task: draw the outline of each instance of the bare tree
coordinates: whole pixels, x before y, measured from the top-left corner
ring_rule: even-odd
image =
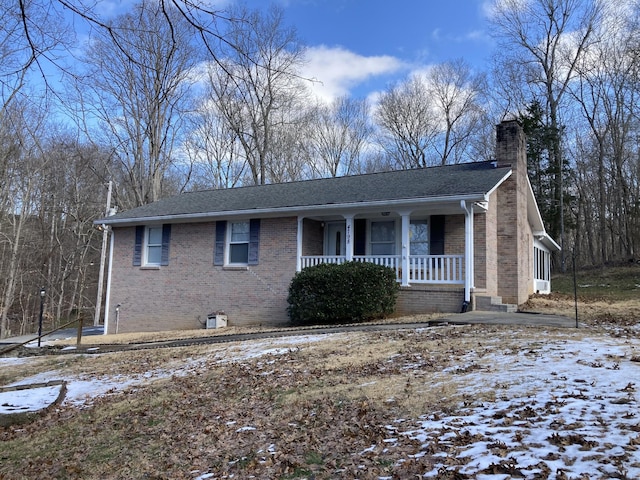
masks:
[[[570,83],[576,74],[576,66],[588,50],[594,38],[595,27],[599,20],[601,11],[601,0],[533,0],[525,2],[518,0],[495,0],[491,18],[494,34],[498,41],[500,55],[495,58],[500,63],[496,71],[510,73],[515,66],[522,75],[510,77],[512,81],[523,78],[525,85],[519,82],[517,87],[528,88],[535,94],[528,101],[539,99],[543,102],[549,128],[557,133],[550,155],[553,179],[553,189],[550,193],[554,202],[553,217],[549,219],[551,235],[564,241],[563,171],[561,107]],[[516,112],[525,105],[515,105]]]
[[[486,88],[484,75],[475,75],[467,63],[461,59],[432,66],[428,73],[427,78],[431,98],[434,103],[437,115],[441,119],[442,125],[438,140],[434,143],[434,147],[441,159],[441,164],[458,163],[468,160],[469,148],[474,136],[479,133],[484,116],[481,100]]]
[[[20,283],[20,279],[24,272],[22,264],[28,253],[27,230],[36,228],[34,220],[38,208],[36,198],[44,171],[39,146],[39,139],[33,135],[40,130],[44,116],[29,108],[28,102],[19,102],[14,101],[4,111],[3,121],[0,125],[0,136],[2,143],[0,154],[2,161],[2,179],[0,186],[0,277],[0,339],[9,335],[9,317],[16,300],[16,290]]]
[[[354,166],[358,164],[359,157],[366,143],[372,134],[372,126],[370,122],[369,108],[366,100],[352,99],[348,97],[339,97],[330,105],[318,105],[316,112],[316,122],[311,131],[311,138],[315,154],[318,160],[311,165],[321,177],[328,175],[333,177],[353,174]]]
[[[128,32],[128,36],[120,38],[117,45],[106,32],[101,32],[91,44],[85,56],[88,68],[81,85],[83,103],[97,121],[101,132],[93,131],[93,136],[99,138],[102,132],[102,142],[113,147],[113,157],[117,162],[114,173],[121,172],[119,202],[127,208],[155,201],[163,195],[164,182],[175,161],[174,149],[181,132],[184,110],[190,107],[188,100],[191,69],[199,59],[191,42],[192,29],[177,12],[168,10],[153,0],[142,0],[132,11],[115,19],[113,25],[120,32]]]
[[[61,52],[72,43],[72,36],[64,23],[62,10],[47,2],[48,9],[37,0],[23,0],[18,2],[10,1],[0,2],[0,56],[0,98],[2,98],[2,106],[6,106],[25,85],[31,72],[35,70],[43,77],[48,64],[58,62]]]
[[[235,24],[226,37],[233,48],[226,49],[224,58],[220,57],[210,68],[209,79],[211,90],[211,100],[215,103],[221,118],[235,134],[241,145],[254,184],[264,184],[269,182],[269,161],[273,154],[275,132],[280,128],[294,128],[297,117],[290,112],[301,111],[299,102],[304,89],[298,76],[298,70],[302,62],[302,50],[293,29],[285,27],[282,10],[272,6],[267,12],[239,10],[235,17],[244,20]]]
[[[382,94],[376,114],[377,122],[382,132],[382,146],[395,158],[399,168],[412,168],[463,162],[472,159],[470,154],[474,139],[481,131],[481,120],[485,119],[481,101],[485,88],[484,76],[473,74],[469,66],[461,59],[432,66],[424,72],[414,74],[407,80],[393,87]]]
[[[420,77],[414,76],[406,81],[392,87],[381,95],[378,107],[375,113],[376,122],[381,130],[381,144],[386,151],[394,160],[397,166],[402,169],[426,167],[434,164],[430,151],[438,134],[438,124],[427,87]]]
[[[220,118],[214,105],[205,103],[193,118],[193,126],[186,138],[184,148],[187,153],[194,168],[194,177],[190,188],[212,188],[217,189],[234,187],[240,183],[246,169],[246,165],[239,140],[236,133]]]
[[[576,69],[580,76],[570,85],[570,91],[588,128],[581,155],[575,157],[580,168],[591,167],[597,175],[593,179],[586,173],[583,178],[592,195],[584,197],[596,203],[593,208],[595,225],[589,230],[594,233],[589,248],[598,247],[598,263],[604,263],[612,258],[633,257],[636,251],[634,238],[638,235],[634,204],[638,201],[631,172],[635,171],[638,161],[634,151],[639,133],[637,99],[640,93],[635,75],[638,66],[634,48],[635,29],[629,18],[618,10],[609,11],[598,30],[599,41],[581,61]]]

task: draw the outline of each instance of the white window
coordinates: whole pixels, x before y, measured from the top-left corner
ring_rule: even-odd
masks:
[[[371,249],[371,255],[395,255],[396,244],[395,237],[395,223],[392,219],[391,221],[371,221],[371,239],[370,243]]]
[[[428,224],[427,220],[412,220],[410,223],[410,230],[409,234],[410,238],[410,255],[429,255],[428,230]]]
[[[247,265],[249,258],[250,223],[249,220],[245,222],[230,222],[228,250],[228,264],[233,265]]]
[[[144,262],[145,265],[161,265],[162,255],[162,234],[163,230],[162,226],[148,226],[145,231]]]

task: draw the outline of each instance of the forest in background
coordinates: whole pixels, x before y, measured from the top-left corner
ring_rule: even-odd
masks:
[[[484,71],[473,70],[463,58],[431,66],[387,87],[376,100],[342,97],[329,104],[316,100],[308,87],[315,81],[301,76],[305,48],[276,6],[253,11],[237,6],[215,11],[185,0],[140,0],[125,14],[107,20],[91,7],[72,0],[0,1],[0,225],[0,337],[32,331],[40,309],[40,288],[45,287],[45,318],[50,326],[80,317],[91,323],[96,304],[103,234],[92,222],[106,215],[108,184],[113,186],[111,207],[124,210],[188,190],[223,188],[493,159],[494,126],[505,118],[519,118],[528,136],[529,176],[548,232],[564,249],[553,262],[556,270],[566,269],[569,258],[582,267],[637,260],[640,236],[640,123],[638,100],[640,89],[640,6],[638,1],[566,0],[495,0],[488,22],[497,50]],[[90,32],[90,40],[78,46],[73,26],[82,23]]]

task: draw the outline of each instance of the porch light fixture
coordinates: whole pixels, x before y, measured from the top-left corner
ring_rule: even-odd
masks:
[[[391,213],[387,211],[385,212],[381,212],[381,215],[386,217],[387,216],[391,215],[389,214]]]

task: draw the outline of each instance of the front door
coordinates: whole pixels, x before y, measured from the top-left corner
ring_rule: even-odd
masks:
[[[327,223],[327,238],[325,254],[327,256],[346,256],[346,239],[345,230],[346,232],[345,222]]]

